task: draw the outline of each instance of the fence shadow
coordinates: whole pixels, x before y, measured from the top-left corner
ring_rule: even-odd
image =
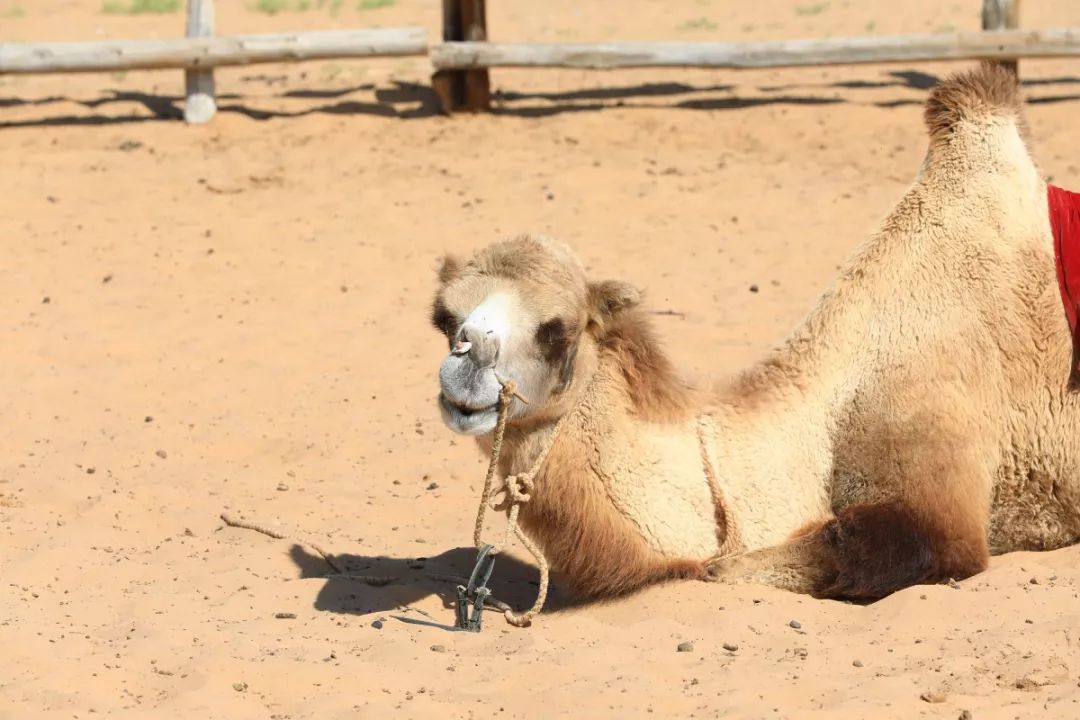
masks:
[[[377,87],[371,84],[332,89],[293,89],[269,96],[271,102],[278,104],[284,101],[304,104],[296,110],[259,108],[257,99],[234,93],[217,95],[218,113],[237,114],[260,121],[278,118],[295,118],[321,114],[332,115],[366,115],[379,117],[409,119],[431,117],[440,113],[437,96],[430,87],[408,83],[396,83],[388,87]],[[0,109],[30,107],[46,109],[53,105],[72,104],[95,110],[121,105],[139,105],[150,114],[77,114],[67,113],[23,120],[4,120],[0,115],[0,128],[115,125],[152,122],[174,122],[183,118],[183,97],[109,89],[100,97],[89,99],[77,99],[65,96],[53,96],[31,99],[0,97]],[[364,99],[342,99],[358,93],[365,94]],[[336,100],[336,102],[317,102],[321,100]]]
[[[471,547],[457,547],[432,557],[420,558],[350,555],[335,555],[334,559],[345,571],[340,575],[328,574],[325,559],[295,544],[290,550],[290,556],[303,578],[321,578],[325,581],[314,602],[315,609],[336,614],[390,614],[403,621],[452,626],[454,621],[453,609],[456,604],[456,585],[452,580],[439,580],[439,576],[466,577],[471,573],[476,557],[476,549]],[[519,609],[529,608],[535,600],[538,586],[538,569],[511,556],[497,558],[490,586],[495,597]],[[553,578],[544,612],[551,613],[570,608],[580,604]],[[405,614],[411,604],[432,596],[439,597],[447,614],[423,621],[415,614]],[[390,583],[374,585],[349,575],[394,578]]]
[[[756,86],[754,95],[738,94],[739,86],[731,84],[693,85],[679,82],[647,83],[625,86],[606,86],[567,91],[535,92],[497,91],[493,97],[493,114],[526,118],[539,118],[567,113],[600,112],[611,108],[734,111],[773,105],[822,105],[867,103],[884,109],[924,103],[926,91],[938,83],[938,76],[915,70],[889,71],[883,79],[859,79],[830,82]],[[264,99],[235,93],[218,95],[219,113],[241,115],[256,121],[305,117],[310,115],[369,116],[390,119],[424,119],[440,114],[438,98],[429,86],[415,83],[396,82],[381,87],[368,83],[343,88],[283,90]],[[0,128],[115,125],[151,122],[176,122],[183,117],[182,97],[109,89],[100,97],[89,99],[54,96],[36,98],[0,97],[0,109],[37,108],[45,114],[31,119],[5,120],[0,114]],[[1080,85],[1080,77],[1064,76],[1024,80],[1029,104],[1048,104],[1080,100],[1080,92],[1032,95],[1031,90]],[[52,107],[75,104],[91,112],[132,104],[143,107],[142,113],[73,113],[66,107],[60,114],[47,114]],[[903,95],[891,98],[859,99],[862,91],[920,91],[919,96]],[[251,76],[268,88],[285,84],[276,79]]]

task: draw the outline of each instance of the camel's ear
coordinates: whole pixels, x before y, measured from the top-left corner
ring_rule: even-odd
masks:
[[[638,305],[641,301],[641,293],[638,289],[627,283],[619,281],[603,281],[588,284],[588,300],[590,325],[602,330],[606,326],[622,312]]]
[[[451,254],[447,254],[442,258],[440,267],[438,271],[438,279],[441,284],[445,285],[459,277],[463,266],[462,262],[458,257]]]

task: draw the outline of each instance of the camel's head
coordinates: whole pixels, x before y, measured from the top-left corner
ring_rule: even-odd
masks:
[[[477,436],[491,432],[496,426],[501,380],[512,380],[529,404],[515,400],[510,408],[509,423],[552,413],[552,402],[562,398],[571,386],[586,344],[590,351],[607,319],[638,302],[638,291],[620,282],[588,283],[579,260],[567,246],[545,239],[525,236],[487,246],[466,262],[447,255],[439,273],[440,286],[433,304],[432,322],[448,340],[449,352],[439,371],[440,393],[438,401],[444,421],[455,432]]]

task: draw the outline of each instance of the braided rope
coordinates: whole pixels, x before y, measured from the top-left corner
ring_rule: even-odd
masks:
[[[510,406],[514,397],[519,397],[514,381],[499,379],[502,386],[499,397],[498,417],[493,439],[491,455],[474,529],[474,543],[478,549],[483,547],[482,535],[487,511],[494,494],[504,489],[509,501],[507,512],[507,529],[501,546],[493,546],[492,555],[501,552],[514,536],[533,556],[540,570],[540,582],[537,599],[529,610],[519,613],[509,608],[504,609],[504,615],[508,623],[517,627],[528,627],[533,619],[542,609],[548,593],[550,569],[546,558],[535,542],[524,533],[518,522],[521,505],[530,501],[535,487],[535,480],[548,456],[564,423],[571,413],[563,416],[545,441],[534,462],[527,471],[508,476],[504,482],[504,488],[494,488],[494,481],[498,468]]]

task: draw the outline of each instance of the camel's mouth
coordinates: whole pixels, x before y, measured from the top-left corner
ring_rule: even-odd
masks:
[[[440,400],[457,412],[464,416],[470,416],[477,413],[493,410],[497,408],[497,404],[488,405],[477,407],[472,407],[449,400],[446,395],[441,393]]]
[[[444,393],[440,393],[438,401],[442,416],[446,425],[455,432],[468,435],[482,435],[492,431],[497,421],[498,403],[479,407],[473,407],[452,401]]]

